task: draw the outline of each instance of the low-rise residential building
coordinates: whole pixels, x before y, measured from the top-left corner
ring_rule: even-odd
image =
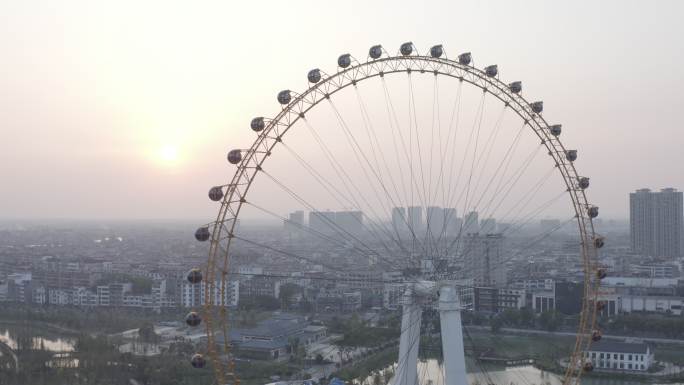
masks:
[[[653,352],[647,344],[641,343],[631,343],[607,341],[603,340],[592,344],[589,350],[584,352],[585,360],[591,361],[595,369],[602,370],[635,371],[646,371],[650,368],[654,361],[654,356]]]
[[[303,350],[305,354],[309,346],[321,341],[327,337],[327,329],[323,326],[311,325],[304,317],[288,314],[276,314],[272,318],[259,322],[254,328],[237,328],[230,331],[231,344],[235,347],[235,354],[242,358],[275,361],[285,361],[298,350]]]

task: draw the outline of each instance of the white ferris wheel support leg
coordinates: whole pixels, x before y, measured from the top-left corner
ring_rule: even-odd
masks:
[[[458,293],[455,287],[451,285],[447,285],[440,288],[439,306],[443,356],[444,354],[445,380],[445,385],[468,385],[467,380],[465,363],[460,301]]]
[[[422,311],[421,305],[416,301],[413,288],[408,288],[404,294],[402,300],[402,318],[400,342],[399,355],[397,370],[392,385],[414,385],[418,384],[417,369],[417,364],[419,348]]]

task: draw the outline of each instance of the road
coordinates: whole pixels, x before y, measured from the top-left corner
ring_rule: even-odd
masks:
[[[527,334],[548,335],[567,336],[576,337],[576,332],[552,332],[540,330],[528,329],[506,328],[501,328],[500,332],[515,334]],[[616,339],[620,340],[635,339],[643,340],[645,342],[679,344],[684,345],[684,340],[680,339],[655,338],[647,337],[638,337],[628,336],[610,335],[604,334],[602,338],[611,339]],[[492,329],[487,326],[481,326],[465,325],[463,326],[471,330],[482,330],[489,331]]]

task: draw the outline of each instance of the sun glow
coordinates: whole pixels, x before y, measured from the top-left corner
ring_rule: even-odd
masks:
[[[178,148],[173,145],[168,144],[162,146],[157,149],[156,158],[159,163],[165,165],[169,166],[173,166],[178,164],[180,159],[179,154]]]

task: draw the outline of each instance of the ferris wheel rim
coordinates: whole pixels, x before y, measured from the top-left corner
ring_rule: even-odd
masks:
[[[590,334],[596,323],[596,308],[590,304],[596,303],[599,281],[592,274],[599,266],[593,242],[596,238],[585,189],[576,186],[580,176],[573,162],[564,158],[568,151],[558,137],[550,133],[550,126],[541,113],[532,111],[532,104],[519,93],[511,91],[509,86],[498,78],[498,74],[491,76],[484,70],[446,58],[415,54],[404,55],[400,52],[392,57],[383,49],[385,56],[360,62],[348,54],[339,57],[346,56],[349,62],[345,68],[338,67],[337,73],[328,74],[318,69],[320,78],[300,94],[289,90],[280,91],[278,99],[282,106],[281,111],[272,118],[259,118],[268,121],[262,129],[258,130],[258,136],[248,150],[240,150],[241,157],[230,183],[222,185],[228,190],[221,200],[221,205],[215,221],[210,223],[211,230],[209,254],[206,267],[204,316],[207,335],[208,353],[214,363],[217,378],[223,380],[226,376],[215,348],[215,334],[211,312],[214,307],[213,291],[217,281],[217,270],[221,277],[221,290],[224,294],[230,248],[240,211],[253,182],[268,157],[292,126],[320,103],[343,89],[369,79],[397,73],[431,73],[435,76],[447,76],[479,88],[495,97],[516,113],[541,141],[548,151],[561,175],[571,199],[577,220],[581,246],[580,256],[584,278],[584,292],[575,346],[563,378],[563,384],[578,383],[583,370],[580,361],[582,351],[591,345]],[[219,322],[224,338],[225,350],[228,350],[226,316],[222,316]],[[282,93],[287,93],[287,98],[280,99]],[[216,265],[223,262],[222,269]],[[232,369],[229,374],[235,379]]]

